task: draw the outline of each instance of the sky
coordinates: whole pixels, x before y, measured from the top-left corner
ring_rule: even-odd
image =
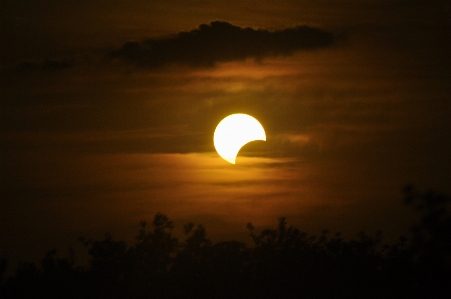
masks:
[[[351,236],[362,230],[372,233],[380,229],[389,241],[406,233],[416,214],[402,202],[402,187],[412,182],[420,189],[451,193],[451,2],[447,0],[425,1],[420,0],[264,1],[118,1],[5,1],[0,2],[0,255],[15,263],[26,260],[39,260],[48,249],[56,248],[63,253],[71,246],[77,249],[77,237],[100,238],[105,232],[132,241],[141,220],[151,221],[157,212],[165,213],[176,225],[175,231],[181,235],[183,224],[190,222],[204,225],[213,240],[249,240],[245,224],[251,222],[258,229],[276,226],[279,216],[304,231],[316,234],[325,229]],[[241,148],[235,166],[218,157],[213,144],[215,126],[231,113],[246,113],[258,119],[266,131],[266,141],[252,142]]]

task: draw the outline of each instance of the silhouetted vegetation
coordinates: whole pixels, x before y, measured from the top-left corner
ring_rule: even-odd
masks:
[[[58,259],[54,250],[46,253],[39,266],[32,263],[24,263],[17,270],[14,276],[2,281],[1,298],[451,298],[451,200],[449,196],[432,192],[418,193],[411,187],[405,187],[405,202],[413,207],[420,213],[421,219],[412,229],[412,239],[401,237],[396,244],[387,245],[382,242],[382,235],[378,232],[372,236],[362,232],[352,239],[344,239],[340,233],[333,234],[325,230],[318,236],[310,235],[288,224],[284,218],[280,219],[276,228],[257,232],[251,224],[246,225],[253,245],[235,241],[213,243],[208,239],[204,226],[191,223],[184,226],[186,240],[180,241],[172,235],[173,224],[165,214],[156,214],[150,228],[146,222],[141,222],[135,245],[130,246],[124,241],[119,241],[107,234],[100,240],[79,239],[87,249],[90,257],[89,265],[82,267],[74,265],[74,251],[66,258]],[[0,260],[0,275],[6,269],[6,260]]]

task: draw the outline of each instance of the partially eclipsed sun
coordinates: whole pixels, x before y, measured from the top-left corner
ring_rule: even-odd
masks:
[[[242,146],[252,141],[259,140],[266,141],[266,137],[265,132],[261,124],[253,117],[246,114],[232,114],[223,119],[217,126],[214,135],[214,145],[218,153],[222,158],[230,163],[235,164],[236,157]]]

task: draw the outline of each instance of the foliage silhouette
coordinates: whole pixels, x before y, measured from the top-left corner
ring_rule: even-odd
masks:
[[[423,193],[416,192],[414,187],[410,185],[404,188],[405,198],[405,203],[413,206],[416,211],[420,214],[420,222],[411,227],[412,233],[412,244],[410,249],[414,262],[414,272],[418,277],[415,278],[422,281],[421,287],[416,288],[416,292],[425,296],[429,295],[431,298],[440,296],[442,292],[451,294],[451,196],[430,191]]]
[[[3,258],[1,259],[0,260],[0,284],[4,283],[3,282],[3,276],[6,271],[7,267],[8,264],[7,259]]]
[[[450,197],[432,192],[418,193],[409,185],[405,190],[405,202],[415,208],[420,214],[420,221],[412,227],[412,239],[401,237],[396,244],[388,245],[383,243],[382,233],[378,232],[372,236],[362,232],[350,239],[343,238],[340,233],[332,234],[325,229],[319,236],[310,235],[286,223],[286,218],[280,218],[276,228],[257,232],[250,222],[247,226],[252,245],[236,241],[226,241],[214,243],[209,240],[204,226],[190,223],[184,226],[185,240],[180,241],[172,235],[173,224],[164,213],[155,214],[151,229],[145,221],[141,222],[135,244],[130,246],[124,241],[116,240],[108,233],[99,241],[80,239],[87,249],[90,259],[86,268],[74,265],[74,252],[70,251],[68,257],[57,259],[55,250],[49,251],[38,266],[31,263],[24,263],[17,270],[14,276],[2,282],[0,290],[1,298],[449,298],[451,294],[450,228],[451,224]],[[0,274],[6,267],[6,259],[0,261]]]

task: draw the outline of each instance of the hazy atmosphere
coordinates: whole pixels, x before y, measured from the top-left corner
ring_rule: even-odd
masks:
[[[38,260],[48,249],[55,248],[64,253],[70,246],[77,247],[78,236],[97,237],[106,232],[125,238],[133,237],[141,220],[151,220],[158,211],[164,213],[180,227],[187,222],[202,223],[213,240],[248,240],[245,223],[252,222],[258,231],[273,224],[282,216],[305,231],[317,233],[326,228],[352,236],[362,229],[371,233],[381,229],[388,242],[406,233],[416,214],[402,203],[402,187],[411,182],[421,190],[431,189],[451,194],[451,1],[377,1],[367,0],[317,1],[143,1],[20,1],[0,2],[0,256],[9,259],[12,267],[22,260]],[[213,133],[220,120],[232,113],[246,113],[258,119],[266,131],[266,142],[256,141],[243,146],[235,166],[218,157],[213,144]]]

